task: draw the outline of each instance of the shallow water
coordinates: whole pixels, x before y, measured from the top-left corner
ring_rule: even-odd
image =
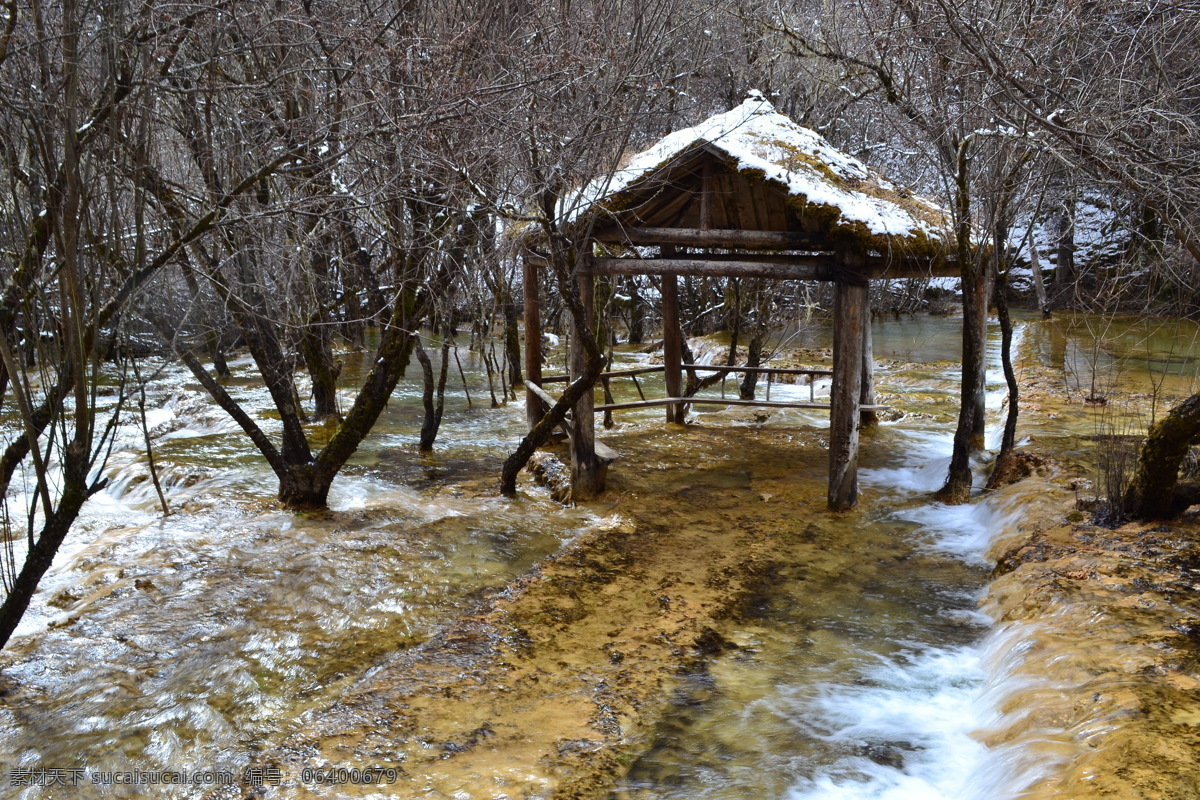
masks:
[[[114,455],[109,489],[90,502],[18,634],[0,657],[0,750],[7,765],[33,769],[237,771],[283,736],[305,710],[322,707],[391,654],[427,639],[489,590],[507,582],[609,511],[606,505],[566,510],[528,483],[515,503],[492,495],[497,465],[523,432],[521,404],[488,409],[486,386],[464,352],[474,407],[453,380],[437,454],[416,456],[419,392],[412,370],[376,430],[333,487],[330,512],[292,515],[273,506],[274,478],[240,433],[179,371],[168,370],[151,398],[156,451],[173,515],[162,518],[137,444]],[[981,744],[978,731],[995,722],[1015,646],[975,608],[989,573],[988,546],[1022,509],[1020,495],[949,509],[924,499],[943,479],[956,407],[957,320],[877,320],[874,331],[881,393],[909,416],[882,426],[864,440],[861,507],[842,517],[788,503],[789,485],[820,499],[826,467],[819,440],[828,421],[820,411],[780,410],[762,416],[700,408],[690,433],[676,435],[644,475],[618,461],[624,483],[647,479],[694,502],[672,524],[765,526],[763,535],[778,535],[782,567],[763,587],[729,638],[737,647],[685,682],[674,711],[613,795],[622,798],[1003,798],[1035,780],[1053,759]],[[1149,386],[1162,396],[1191,392],[1193,325],[1160,328],[1129,320],[1106,323],[1074,319],[1021,322],[1023,362],[1066,371],[1061,387],[1048,387],[1039,402],[1058,416],[1021,434],[1085,464],[1095,447],[1085,441],[1115,406],[1085,407],[1082,386],[1103,385],[1112,397]],[[798,441],[795,459],[762,465],[742,437],[705,436],[730,425],[768,439],[779,454]],[[614,438],[661,433],[662,408],[620,413]],[[232,387],[271,426],[265,394],[252,381]],[[79,785],[69,796],[141,796],[137,791]],[[55,797],[55,792],[5,783],[0,797]],[[1002,409],[998,368],[991,368],[989,406],[996,419]],[[772,398],[808,399],[808,386],[775,386]],[[195,797],[192,787],[155,787],[154,797]],[[613,383],[618,400],[637,399],[633,385]],[[642,381],[647,394],[661,392],[661,378]],[[764,512],[774,499],[785,499],[783,513]]]
[[[891,425],[875,433],[864,459],[878,467],[863,474],[864,501],[860,510],[844,516],[816,515],[794,541],[783,541],[785,567],[775,583],[764,588],[755,619],[731,634],[738,649],[693,677],[651,747],[613,795],[620,798],[851,797],[957,798],[962,772],[981,759],[983,748],[966,735],[973,722],[972,697],[985,676],[973,648],[988,621],[974,609],[987,575],[982,530],[995,523],[984,505],[952,508],[926,505],[917,494],[940,480],[945,463],[936,444]],[[917,459],[901,455],[918,443],[934,451]],[[917,461],[927,458],[942,468],[923,474]]]
[[[275,479],[243,435],[176,370],[157,391],[152,421],[164,425],[155,439],[156,456],[173,514],[163,519],[140,453],[134,448],[114,454],[109,488],[89,503],[3,658],[4,695],[0,705],[0,750],[7,765],[39,770],[86,768],[87,776],[134,771],[236,772],[308,710],[325,704],[385,656],[421,642],[475,602],[480,593],[518,576],[595,517],[586,510],[564,509],[538,489],[515,503],[455,485],[455,479],[484,478],[519,433],[524,412],[515,406],[464,412],[465,394],[450,390],[440,450],[427,458],[415,454],[419,396],[411,381],[398,391],[374,434],[335,483],[328,513],[292,514],[272,504]],[[269,426],[266,393],[250,382],[234,381],[234,392]],[[73,785],[71,796],[138,796],[138,790],[91,785]],[[52,789],[14,787],[6,774],[0,796],[55,797]],[[193,797],[192,787],[155,787],[156,797]],[[474,371],[472,392],[487,391]]]
[[[1054,772],[1073,751],[1065,732],[1044,728],[986,746],[987,732],[1040,696],[1045,707],[1058,690],[1019,672],[1022,651],[1036,636],[1023,626],[998,626],[976,607],[990,575],[989,548],[1036,503],[1038,487],[1016,487],[968,506],[948,507],[927,501],[927,493],[939,487],[949,460],[952,417],[942,408],[956,382],[939,361],[954,354],[940,321],[908,331],[904,323],[875,324],[876,360],[882,360],[879,343],[907,361],[879,375],[879,389],[915,415],[864,437],[861,507],[845,517],[822,516],[809,527],[821,538],[817,550],[789,549],[795,565],[783,581],[765,589],[758,619],[735,634],[739,648],[690,678],[653,742],[612,795],[617,799],[782,797],[794,800],[878,798],[882,800],[989,800],[1016,796]],[[1038,407],[1050,406],[1051,418],[1019,428],[1019,437],[1088,470],[1096,464],[1096,436],[1112,429],[1115,411],[1133,403],[1128,395],[1157,391],[1165,400],[1195,391],[1194,325],[1068,318],[1022,321],[1018,331],[1018,374],[1035,362],[1062,375],[1062,386],[1039,387]],[[997,336],[992,331],[988,406],[993,418],[988,440],[997,445],[1004,397]],[[1084,405],[1080,387],[1100,386],[1111,406]]]

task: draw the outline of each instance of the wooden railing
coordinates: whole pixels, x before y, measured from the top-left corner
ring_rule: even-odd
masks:
[[[637,401],[604,404],[595,406],[596,412],[685,404],[737,405],[746,406],[813,409],[830,409],[829,403],[816,403],[814,386],[816,377],[828,377],[833,375],[832,370],[718,365],[681,365],[685,371],[754,374],[767,375],[765,400],[749,400],[725,397],[725,379],[721,379],[721,397],[694,396],[653,399],[647,398],[637,377],[640,375],[663,372],[666,366],[658,365],[603,372],[598,379],[603,382],[611,378],[631,378],[641,399]],[[772,378],[781,375],[808,376],[809,402],[791,401],[770,401]],[[562,374],[542,377],[542,384],[568,381],[570,377]],[[864,405],[860,409],[869,410],[883,408],[878,406]]]

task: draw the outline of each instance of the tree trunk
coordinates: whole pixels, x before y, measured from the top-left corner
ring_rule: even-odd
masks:
[[[1007,280],[1005,272],[1001,272],[997,277],[995,297],[1002,338],[1001,358],[1003,370],[1008,390],[1008,407],[1000,450],[987,484],[987,489],[997,489],[1009,482],[1010,476],[1014,474],[1015,448],[1015,436],[1019,413],[1019,388],[1012,361],[1012,350],[1013,328],[1008,306],[1007,291]]]
[[[286,508],[296,510],[321,510],[327,508],[327,498],[335,473],[329,474],[314,464],[293,465],[279,477],[278,499]]]
[[[1125,507],[1132,518],[1145,520],[1168,519],[1178,515],[1190,505],[1200,501],[1200,485],[1178,483],[1179,467],[1191,446],[1200,442],[1200,394],[1195,394],[1169,412],[1167,416],[1151,427],[1146,441],[1139,455],[1136,472],[1125,495]]]
[[[208,342],[210,354],[213,361],[214,369],[219,378],[228,378],[231,374],[220,340],[220,336],[214,333]]]
[[[1046,290],[1041,267],[1040,255],[1037,248],[1036,237],[1031,229],[1029,237],[1029,260],[1033,286],[1038,307],[1044,318],[1048,318],[1050,314],[1050,305]],[[1031,222],[1031,227],[1035,224]]]
[[[521,307],[507,299],[504,305],[505,329],[505,349],[509,372],[509,385],[513,387],[523,383],[522,367],[521,363],[522,359],[518,321]]]
[[[374,282],[371,275],[370,254],[362,248],[352,222],[344,215],[338,215],[338,228],[342,241],[342,278],[346,288],[346,319],[342,328],[344,337],[355,349],[362,349],[365,345],[365,333],[368,321],[379,309],[370,309],[369,288]],[[362,295],[368,295],[368,302],[365,308],[362,300]]]
[[[328,226],[319,224],[314,219],[310,228],[297,237],[313,239],[308,279],[313,283],[306,289],[316,301],[307,324],[301,327],[298,348],[311,378],[314,409],[313,420],[320,422],[330,419],[339,419],[336,391],[336,382],[342,366],[334,360],[331,342],[331,326],[326,323],[329,312],[324,309],[330,302],[330,277],[334,237]]]
[[[745,366],[755,368],[761,366],[762,351],[765,338],[765,332],[756,330],[750,341],[748,346]],[[755,400],[758,372],[747,372],[739,385],[739,398],[745,400]]]
[[[971,224],[967,143],[959,144],[956,181],[956,253],[960,263],[963,306],[962,363],[959,417],[955,431],[952,455],[946,482],[935,495],[936,500],[957,505],[968,501],[972,484],[970,457],[973,450],[981,448],[983,443],[983,421],[985,382],[985,360],[984,337],[986,330],[987,298],[989,263],[980,259],[974,251],[971,240]]]
[[[299,349],[311,377],[314,408],[313,420],[320,422],[329,419],[340,419],[337,404],[337,379],[343,366],[334,360],[327,327],[322,325],[317,326],[305,326],[299,338]]]
[[[1056,216],[1055,238],[1056,256],[1056,266],[1054,282],[1061,292],[1067,291],[1075,287],[1076,279],[1075,250],[1075,203],[1073,193],[1067,192],[1063,198],[1061,207]]]
[[[773,300],[771,292],[765,289],[762,281],[754,281],[754,307],[755,319],[747,354],[746,367],[761,367],[763,349],[770,331],[771,309]],[[746,373],[739,387],[739,399],[754,399],[759,376],[755,373]]]
[[[970,307],[971,314],[970,325],[970,346],[964,338],[964,375],[969,368],[973,374],[970,389],[971,419],[970,448],[972,453],[984,450],[986,441],[986,356],[988,313],[993,284],[994,272],[990,258],[977,265],[972,285],[973,301]],[[967,306],[964,304],[964,325],[967,326]]]
[[[26,611],[42,577],[50,567],[84,502],[93,494],[103,488],[105,481],[99,481],[89,486],[87,482],[87,473],[92,465],[86,446],[76,439],[65,450],[62,491],[56,507],[44,524],[36,542],[31,546],[17,575],[0,608],[0,650],[4,647]]]
[[[626,283],[630,299],[629,344],[640,344],[644,341],[645,331],[645,308],[644,301],[638,289],[636,276],[627,276]]]
[[[435,382],[431,360],[418,339],[414,344],[415,353],[423,373],[423,394],[422,399],[424,415],[420,432],[419,453],[431,453],[444,412],[445,385],[447,380],[449,357],[449,339],[443,341],[440,371]]]
[[[440,420],[436,419],[436,411],[434,399],[435,385],[435,380],[431,361],[418,337],[414,345],[414,352],[422,371],[423,384],[422,401],[424,414],[422,423],[418,450],[422,453],[432,452],[437,430]]]

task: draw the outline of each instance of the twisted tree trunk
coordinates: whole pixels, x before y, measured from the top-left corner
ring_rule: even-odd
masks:
[[[445,389],[448,376],[448,366],[450,355],[450,341],[447,336],[442,342],[440,367],[436,379],[431,360],[422,345],[418,337],[414,337],[415,353],[422,370],[423,380],[423,392],[422,399],[424,415],[420,433],[419,452],[423,454],[431,453],[440,427],[444,412]]]
[[[998,273],[995,298],[1002,337],[1002,365],[1008,391],[1008,405],[1001,447],[996,459],[992,472],[986,485],[990,489],[995,489],[1012,482],[1018,472],[1015,446],[1017,425],[1019,417],[1019,386],[1012,360],[1013,327],[1008,305],[1007,292],[1007,270]]]

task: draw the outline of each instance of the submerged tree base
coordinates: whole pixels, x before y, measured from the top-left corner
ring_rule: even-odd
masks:
[[[1034,474],[1040,468],[1046,465],[1046,460],[1036,454],[1025,451],[1007,450],[1000,453],[995,462],[985,487],[990,490],[996,490],[1017,482]]]
[[[1178,476],[1180,467],[1190,447],[1200,439],[1200,395],[1193,395],[1151,428],[1139,456],[1137,470],[1126,493],[1125,504],[1132,518],[1146,520],[1169,519],[1179,515],[1190,506],[1200,501],[1200,485],[1193,483],[1179,483]]]
[[[285,508],[298,511],[322,510],[328,507],[328,495],[332,482],[332,477],[321,476],[316,465],[305,467],[293,467],[291,473],[281,478],[278,499]]]
[[[933,493],[932,498],[937,501],[950,505],[961,505],[970,501],[972,483],[969,472],[965,480],[959,476],[953,476],[937,491]]]

